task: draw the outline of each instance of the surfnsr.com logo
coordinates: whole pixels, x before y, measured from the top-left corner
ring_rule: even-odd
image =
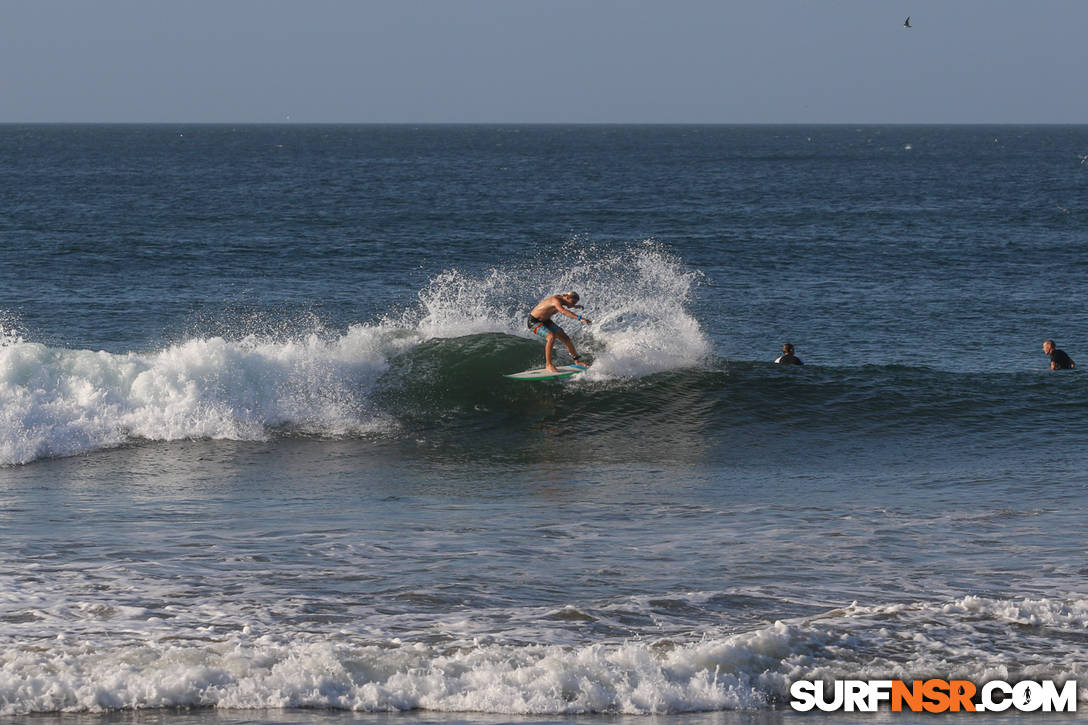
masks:
[[[886,703],[892,712],[1003,712],[1011,709],[1020,712],[1076,712],[1077,682],[1070,679],[1060,686],[1051,680],[1010,682],[995,680],[978,686],[967,680],[927,679],[908,682],[899,680],[834,680],[828,688],[823,681],[802,680],[793,682],[790,688],[791,706],[796,711],[806,712],[815,709],[826,712],[876,712]]]

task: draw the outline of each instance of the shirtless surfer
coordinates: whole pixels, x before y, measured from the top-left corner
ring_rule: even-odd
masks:
[[[544,335],[546,330],[546,345],[545,349],[546,369],[550,372],[560,372],[552,362],[553,343],[558,339],[563,342],[575,363],[584,364],[577,354],[574,346],[567,334],[550,318],[559,313],[590,325],[590,319],[569,310],[584,308],[577,303],[580,299],[577,292],[573,291],[549,297],[539,302],[531,311],[528,318],[528,328],[535,334]]]

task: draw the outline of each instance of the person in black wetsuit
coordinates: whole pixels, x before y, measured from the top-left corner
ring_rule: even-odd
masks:
[[[783,354],[775,360],[775,363],[788,364],[803,365],[803,361],[795,355],[794,345],[787,343],[782,346]]]
[[[1066,370],[1075,368],[1075,363],[1064,351],[1057,349],[1053,340],[1049,339],[1043,342],[1043,351],[1050,357],[1051,363],[1051,370]]]

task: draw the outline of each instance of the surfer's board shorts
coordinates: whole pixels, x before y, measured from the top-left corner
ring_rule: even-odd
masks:
[[[527,322],[527,326],[529,330],[543,338],[546,338],[549,332],[558,334],[561,330],[557,324],[550,319],[546,320],[540,320],[530,315]]]

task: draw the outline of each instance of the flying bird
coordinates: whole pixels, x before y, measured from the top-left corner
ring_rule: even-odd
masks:
[[[904,27],[908,29],[912,28],[911,24],[910,23],[910,16],[908,16],[905,21],[904,23]]]

